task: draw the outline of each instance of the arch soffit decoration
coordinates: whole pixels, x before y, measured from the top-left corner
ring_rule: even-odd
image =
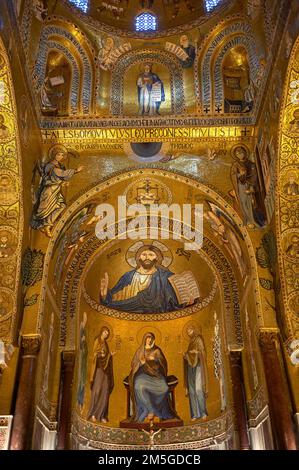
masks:
[[[288,121],[293,109],[298,108],[298,103],[292,103],[292,93],[296,93],[296,87],[291,89],[290,85],[292,81],[299,80],[299,37],[294,44],[290,57],[284,85],[283,99],[280,113],[279,126],[279,132],[278,155],[276,166],[276,180],[277,196],[275,205],[277,214],[276,221],[278,252],[278,258],[281,286],[281,293],[283,304],[283,321],[287,342],[291,342],[294,339],[298,339],[299,329],[299,291],[295,281],[298,270],[298,261],[293,257],[291,260],[286,253],[286,242],[289,236],[295,235],[299,236],[298,219],[298,195],[289,197],[285,193],[284,188],[287,182],[286,177],[289,173],[298,174],[298,132],[291,128]]]
[[[159,63],[167,67],[170,73],[171,83],[171,111],[175,114],[182,114],[185,109],[183,74],[182,68],[177,58],[162,50],[143,49],[130,51],[122,56],[116,63],[112,71],[111,90],[111,114],[115,115],[119,115],[123,114],[124,79],[124,75],[129,68],[135,64],[146,62],[155,63]]]
[[[59,49],[64,48],[64,54],[72,64],[72,73],[73,77],[72,90],[80,89],[80,80],[82,84],[80,100],[81,99],[83,114],[89,114],[92,108],[94,81],[94,52],[84,34],[80,31],[78,27],[74,25],[62,18],[50,17],[45,23],[41,33],[37,58],[34,70],[34,74],[37,78],[36,87],[40,89],[45,78],[46,61],[50,46],[54,42],[60,45]],[[73,33],[75,28],[80,35],[81,41],[76,38]],[[76,73],[74,69],[74,63],[76,63],[76,67],[78,71],[78,82],[75,81]],[[76,101],[79,102],[78,91]],[[75,102],[73,97],[72,105]],[[74,90],[71,94],[74,96]]]
[[[0,282],[0,289],[2,313],[0,319],[0,336],[4,341],[13,342],[15,337],[15,330],[18,319],[17,317],[18,307],[18,295],[21,276],[20,271],[21,267],[22,245],[24,219],[22,195],[23,186],[22,181],[22,166],[16,102],[11,71],[7,52],[0,36],[0,56],[3,60],[0,69],[0,82],[2,82],[3,92],[3,101],[0,106],[0,112],[4,117],[4,124],[7,128],[8,136],[0,140],[0,152],[2,156],[2,160],[0,172],[0,176],[6,179],[6,183],[1,192],[0,205],[0,229],[8,238],[8,253],[1,261],[5,261],[0,267],[2,276]],[[11,248],[11,242],[14,248]]]
[[[248,36],[233,35],[228,41],[224,43],[219,53],[215,58],[214,63],[214,72],[213,76],[214,92],[214,102],[215,108],[224,104],[224,91],[222,73],[222,65],[224,61],[225,57],[229,52],[231,48],[241,45],[245,48],[248,55],[249,61],[250,77],[255,83],[257,76],[258,72],[259,62],[256,52],[255,45]]]
[[[200,47],[194,66],[195,82],[197,93],[199,100],[199,105],[206,106],[211,106],[212,102],[212,77],[216,82],[219,81],[219,88],[222,89],[223,96],[223,88],[222,77],[213,76],[212,63],[216,61],[218,56],[222,54],[222,50],[225,49],[225,53],[228,47],[226,44],[233,39],[233,35],[239,37],[239,42],[241,37],[248,38],[240,40],[245,42],[246,49],[249,57],[251,75],[255,78],[258,72],[259,62],[256,50],[256,45],[251,26],[247,18],[239,15],[235,15],[218,24],[207,37]],[[200,77],[202,84],[199,83]],[[221,25],[221,31],[218,30]],[[231,47],[238,44],[233,44]]]
[[[58,42],[52,40],[47,42],[47,45],[43,51],[43,55],[46,60],[40,60],[36,65],[35,72],[39,78],[38,80],[37,89],[40,89],[45,76],[47,61],[48,56],[51,51],[57,51],[62,53],[70,65],[71,69],[71,75],[72,75],[70,91],[70,110],[72,114],[76,114],[79,112],[80,104],[80,97],[78,93],[79,89],[80,77],[80,71],[77,60],[71,52],[70,49]],[[38,69],[36,68],[42,66]]]
[[[64,226],[80,207],[84,206],[89,200],[93,198],[101,191],[119,182],[122,178],[130,180],[134,174],[139,175],[146,174],[147,170],[150,171],[150,175],[159,175],[183,182],[192,186],[200,191],[208,197],[216,201],[237,223],[243,235],[247,249],[248,257],[252,274],[253,283],[252,285],[256,302],[257,314],[257,321],[259,326],[263,326],[263,321],[261,313],[261,304],[258,280],[257,268],[253,246],[247,231],[238,215],[230,205],[220,196],[213,190],[200,183],[196,178],[188,177],[182,174],[168,170],[152,169],[150,170],[145,168],[144,170],[136,169],[115,175],[108,179],[104,179],[72,203],[57,224],[53,232],[53,236],[49,243],[45,257],[42,284],[41,295],[38,314],[38,323],[37,330],[41,331],[43,319],[43,315],[50,264],[56,242]]]

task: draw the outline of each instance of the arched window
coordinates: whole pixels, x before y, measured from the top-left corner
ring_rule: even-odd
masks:
[[[212,11],[221,1],[222,0],[205,0],[205,5],[207,13],[208,12]]]
[[[135,20],[135,30],[138,31],[155,31],[157,28],[157,20],[156,16],[151,13],[145,12],[137,16]]]
[[[74,5],[85,13],[87,13],[87,12],[89,8],[89,0],[69,0],[70,3],[74,4]]]

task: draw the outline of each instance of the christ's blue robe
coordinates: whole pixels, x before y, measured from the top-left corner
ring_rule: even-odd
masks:
[[[131,284],[133,277],[136,272],[135,269],[128,272],[123,275],[112,289],[108,291],[106,298],[100,302],[112,308],[129,312],[144,313],[162,313],[178,309],[182,306],[178,302],[174,289],[168,279],[173,273],[167,269],[158,267],[156,272],[152,276],[149,286],[145,289],[141,291],[134,297],[124,300],[113,300],[113,295],[120,291],[125,287]]]

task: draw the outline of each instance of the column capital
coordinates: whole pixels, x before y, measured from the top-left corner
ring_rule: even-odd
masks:
[[[276,350],[276,347],[279,343],[279,330],[274,330],[270,329],[272,330],[260,330],[259,335],[259,343],[261,347],[264,351],[272,351]]]
[[[71,350],[73,351],[62,351],[62,358],[63,366],[67,368],[72,368],[74,367],[75,359],[75,351]]]
[[[29,335],[25,334],[27,335],[21,335],[21,342],[22,354],[25,355],[36,355],[39,351],[41,343],[41,336],[37,334]]]

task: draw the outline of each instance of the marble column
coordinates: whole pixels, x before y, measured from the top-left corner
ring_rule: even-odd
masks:
[[[296,450],[296,441],[294,429],[294,425],[292,421],[292,414],[291,405],[287,383],[281,364],[280,344],[279,339],[278,332],[268,331],[262,331],[259,337],[259,341],[264,364],[264,368],[268,391],[269,401],[269,406],[271,422],[276,449],[281,450]]]
[[[232,385],[233,399],[236,429],[238,433],[239,439],[239,444],[240,450],[248,450],[250,449],[248,432],[247,429],[246,402],[245,397],[245,393],[243,376],[242,359],[242,355],[241,351],[230,351],[230,361],[231,373]]]
[[[41,339],[39,335],[23,335],[21,338],[21,342],[20,367],[18,377],[18,385],[11,437],[10,448],[12,450],[25,450],[30,444],[28,440],[30,425],[31,425],[30,421],[32,406],[34,402],[36,365],[38,352],[40,347]]]
[[[62,354],[61,379],[60,388],[61,392],[61,403],[59,415],[58,427],[57,450],[64,450],[68,448],[69,442],[69,437],[71,417],[72,397],[72,389],[74,369],[75,359],[75,351],[64,351]]]

